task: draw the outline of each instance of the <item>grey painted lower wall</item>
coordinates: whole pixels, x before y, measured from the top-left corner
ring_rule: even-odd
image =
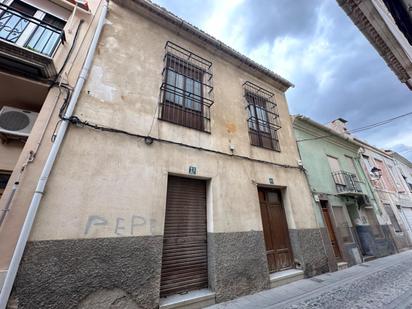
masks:
[[[391,226],[387,225],[381,225],[382,230],[384,234],[385,239],[377,240],[375,238],[376,247],[376,251],[377,257],[381,257],[391,255],[396,253],[397,252],[395,243],[392,236],[390,229],[391,229]]]
[[[25,252],[13,289],[11,301],[18,304],[18,308],[156,308],[158,304],[161,264],[162,236],[148,236],[146,237],[128,237],[93,239],[41,241],[28,243]]]
[[[10,300],[21,308],[157,308],[159,304],[159,296],[162,250],[162,236],[148,236],[144,237],[129,237],[28,242]],[[208,233],[209,287],[216,292],[216,301],[220,302],[263,290],[269,288],[269,276],[263,231],[250,231],[248,232],[220,233]],[[289,230],[294,258],[303,268],[306,276],[311,276],[329,271],[328,259],[323,243],[321,229],[306,229],[304,230]]]
[[[385,225],[380,226],[382,230],[383,234],[383,238],[374,238],[371,227],[368,225],[360,225],[356,227],[356,231],[362,247],[363,251],[368,255],[372,255],[376,257],[381,257],[389,255],[396,253],[395,246],[390,233],[389,226]]]
[[[309,277],[328,272],[329,270],[329,265],[327,253],[323,243],[321,229],[289,229],[289,234],[293,252],[294,259],[300,264],[304,271],[305,276]]]
[[[407,232],[397,233],[389,226],[390,232],[393,240],[398,251],[400,251],[403,249],[409,248],[410,246],[410,244],[407,236]]]
[[[322,238],[325,249],[326,254],[328,258],[328,262],[329,270],[330,271],[332,272],[337,270],[337,261],[335,255],[330,239],[327,228],[320,228]]]
[[[362,263],[361,253],[360,253],[356,244],[354,243],[344,243],[342,252],[344,260],[348,263],[348,266],[352,266],[357,264]]]
[[[269,276],[264,239],[263,231],[251,231],[249,232],[219,233],[208,233],[209,269],[209,277],[210,287],[216,292],[216,301],[220,302],[244,295],[254,293],[269,287]]]

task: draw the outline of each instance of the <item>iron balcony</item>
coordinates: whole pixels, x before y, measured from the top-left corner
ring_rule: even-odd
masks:
[[[57,74],[53,60],[53,57],[60,43],[64,42],[64,31],[44,21],[24,13],[13,8],[0,3],[0,68],[7,71],[30,77],[50,78]]]
[[[361,187],[361,183],[358,179],[356,175],[352,173],[344,171],[336,171],[331,173],[336,186],[336,189],[338,193],[338,195],[347,195],[351,196],[358,195],[362,195],[364,194]]]

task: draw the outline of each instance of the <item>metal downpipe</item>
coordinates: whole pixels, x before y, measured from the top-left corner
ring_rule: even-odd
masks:
[[[8,301],[25,247],[28,240],[38,207],[42,198],[47,181],[69,124],[68,120],[63,120],[57,134],[41,174],[31,202],[17,242],[7,274],[0,295],[0,309],[5,309],[7,305]],[[72,116],[76,104],[82,88],[86,79],[93,60],[94,55],[101,32],[103,28],[108,8],[107,0],[105,1],[97,24],[96,31],[94,35],[84,63],[65,114],[63,118],[67,119]]]

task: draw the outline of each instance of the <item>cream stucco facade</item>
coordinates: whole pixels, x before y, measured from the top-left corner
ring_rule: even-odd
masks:
[[[256,185],[270,185],[269,178],[273,178],[276,186],[287,188],[285,204],[290,228],[315,228],[316,224],[304,177],[297,164],[298,155],[291,129],[291,125],[284,93],[272,85],[233,65],[224,59],[224,55],[209,52],[172,31],[159,26],[145,17],[122,8],[114,3],[111,7],[109,20],[106,25],[92,69],[75,112],[80,118],[92,123],[123,130],[145,136],[150,132],[152,137],[187,145],[181,146],[155,141],[153,145],[146,145],[142,139],[108,133],[102,133],[87,129],[71,128],[49,182],[48,194],[45,198],[32,235],[32,240],[95,237],[112,237],[116,235],[110,227],[98,229],[88,236],[83,234],[89,216],[100,215],[106,218],[125,217],[141,214],[147,221],[156,220],[156,226],[147,226],[135,235],[162,235],[168,173],[188,176],[189,165],[197,166],[197,177],[210,179],[213,199],[210,205],[213,210],[213,232],[234,232],[254,230],[262,230]],[[211,109],[211,133],[201,132],[157,119],[157,112],[165,43],[170,40],[210,60],[213,64],[215,101]],[[251,146],[248,135],[246,106],[242,86],[245,81],[252,81],[274,92],[279,110],[282,127],[279,131],[280,153]],[[68,208],[72,214],[77,213],[70,225],[62,229],[67,219],[66,212]],[[92,187],[84,186],[83,179],[94,179]],[[233,158],[228,147],[235,144]],[[251,161],[237,156],[250,157]],[[49,230],[53,226],[60,230]],[[216,154],[209,150],[224,153]]]
[[[82,306],[102,291],[127,294],[130,302],[149,308],[159,305],[159,288],[168,181],[170,175],[207,180],[207,226],[209,289],[214,292],[216,302],[267,288],[269,280],[258,191],[260,187],[280,189],[293,256],[293,267],[302,268],[307,276],[328,271],[328,263],[305,175],[298,163],[299,157],[285,95],[290,83],[160,8],[146,1],[110,1],[109,12],[87,80],[83,88],[74,113],[82,121],[112,130],[95,130],[86,125],[70,125],[50,176],[34,224],[15,286],[15,294],[22,308],[49,299],[51,307],[67,302]],[[159,119],[159,98],[164,66],[165,44],[169,41],[212,62],[214,102],[210,109],[210,132],[195,130]],[[0,258],[0,265],[6,273],[12,251],[44,161],[50,148],[50,140],[58,120],[57,88],[52,88],[48,94],[35,127],[24,148],[16,166],[24,164],[27,152],[41,140],[35,161],[25,173],[11,209],[1,230],[0,241],[7,244],[8,249]],[[247,80],[273,93],[281,125],[278,134],[280,152],[252,146],[249,138],[244,84]],[[90,28],[84,35],[85,39],[63,78],[74,87],[96,20],[89,16]],[[53,284],[35,285],[39,281],[61,282],[62,289],[52,297]],[[96,5],[92,10],[98,17],[100,8]],[[124,131],[131,134],[118,134],[112,129]],[[22,296],[20,288],[30,292]],[[12,189],[10,182],[5,195]],[[113,274],[128,272],[127,276]]]

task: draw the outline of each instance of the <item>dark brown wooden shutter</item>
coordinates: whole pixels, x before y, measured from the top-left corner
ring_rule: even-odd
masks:
[[[168,182],[164,235],[160,295],[165,296],[208,287],[207,254],[207,236],[206,213],[206,182],[199,180],[170,176]]]

